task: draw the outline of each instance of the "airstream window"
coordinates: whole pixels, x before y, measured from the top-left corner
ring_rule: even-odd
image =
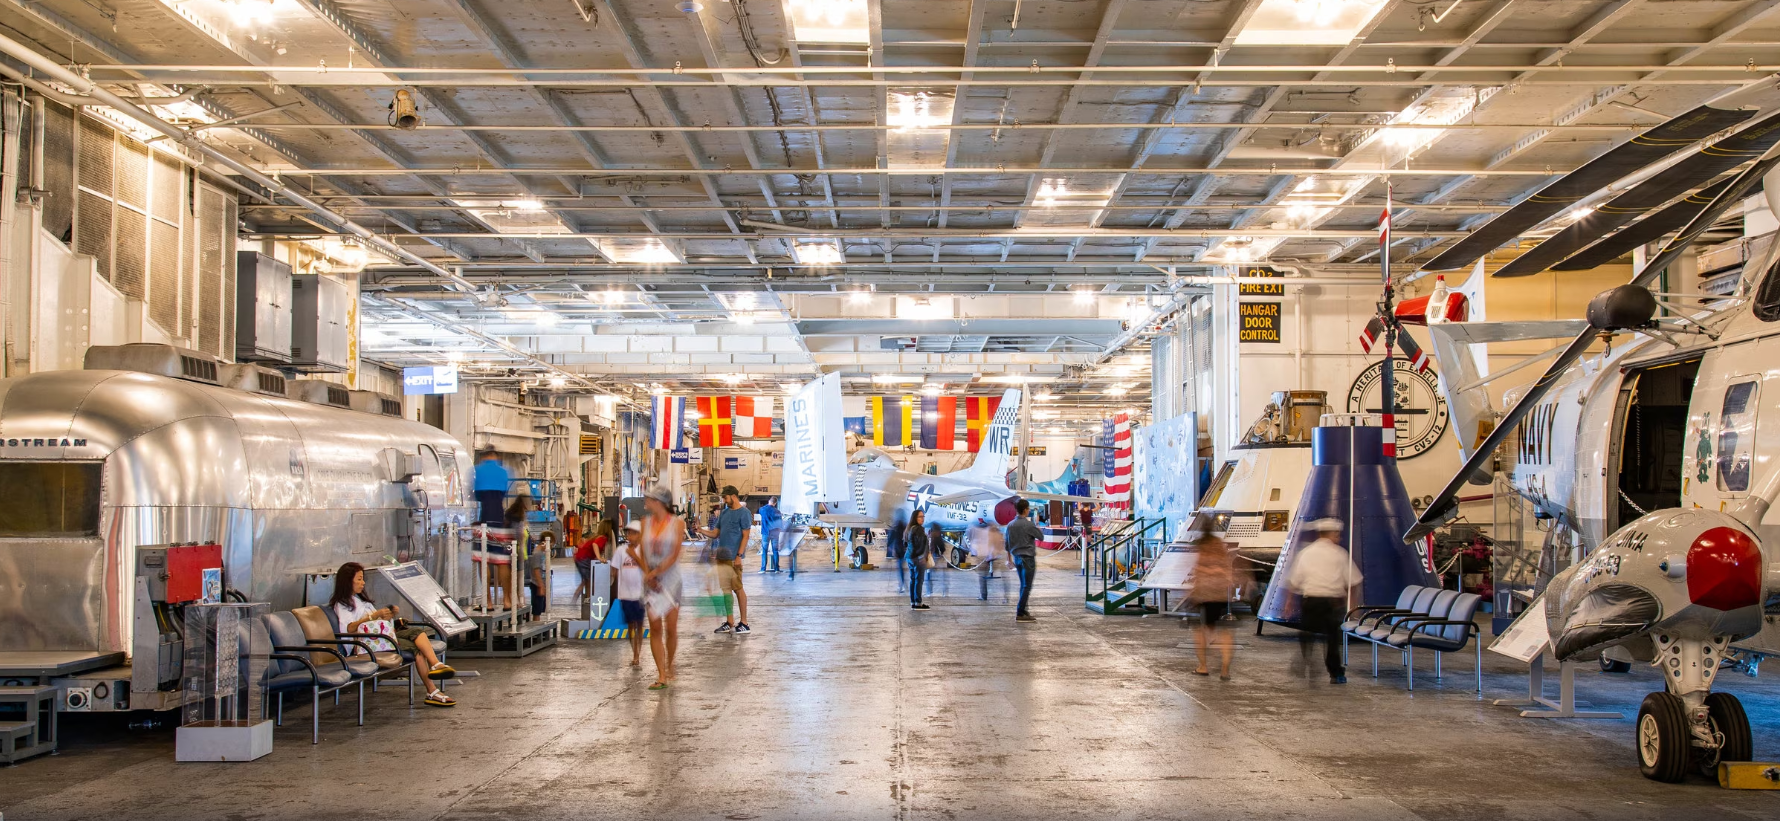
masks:
[[[75,538],[96,536],[98,532],[102,462],[0,462],[0,533],[0,537],[48,537]]]

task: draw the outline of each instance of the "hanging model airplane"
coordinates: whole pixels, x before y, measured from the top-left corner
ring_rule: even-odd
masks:
[[[1652,184],[1664,189],[1640,201],[1646,210],[1753,159],[1740,173],[1620,231],[1655,240],[1647,221],[1675,220],[1680,230],[1625,284],[1592,300],[1585,321],[1538,380],[1509,399],[1512,407],[1493,423],[1478,408],[1476,373],[1451,373],[1455,417],[1466,407],[1477,417],[1477,436],[1460,437],[1469,458],[1404,539],[1419,538],[1454,517],[1462,485],[1488,473],[1498,450],[1518,428],[1511,483],[1540,517],[1552,520],[1554,539],[1574,545],[1581,560],[1551,577],[1520,620],[1534,619],[1559,661],[1600,657],[1648,662],[1662,671],[1666,690],[1645,697],[1636,726],[1640,770],[1653,780],[1680,781],[1690,766],[1714,771],[1719,761],[1747,760],[1754,754],[1748,720],[1736,697],[1711,689],[1718,670],[1739,667],[1752,675],[1762,657],[1780,652],[1780,564],[1780,518],[1766,516],[1780,490],[1780,376],[1780,266],[1780,243],[1744,267],[1744,288],[1715,311],[1660,300],[1648,288],[1703,232],[1766,178],[1770,206],[1780,213],[1774,116],[1699,151],[1738,153],[1733,163],[1681,161],[1649,178],[1611,205]],[[1717,130],[1755,117],[1747,102],[1776,106],[1770,77],[1652,129],[1548,187],[1491,223],[1435,259],[1434,269],[1468,264],[1551,214]],[[1507,275],[1537,273],[1624,221],[1614,217],[1558,240],[1558,251],[1531,250],[1536,259]],[[1457,340],[1491,341],[1489,333],[1460,324],[1435,330],[1437,352]],[[1554,337],[1560,323],[1534,323],[1553,327],[1509,338]],[[1597,341],[1607,341],[1606,352],[1584,356]],[[1693,212],[1677,222],[1674,208]]]

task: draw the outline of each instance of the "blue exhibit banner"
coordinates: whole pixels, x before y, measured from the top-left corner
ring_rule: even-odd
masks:
[[[405,395],[424,395],[449,394],[458,392],[459,378],[458,366],[454,365],[410,367],[403,369],[403,391]]]

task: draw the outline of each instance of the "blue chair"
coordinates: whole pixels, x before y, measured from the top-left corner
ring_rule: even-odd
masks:
[[[363,677],[355,677],[353,669],[346,664],[346,656],[334,647],[310,644],[299,621],[291,612],[275,612],[264,617],[264,624],[271,646],[270,662],[263,682],[267,695],[277,697],[277,724],[282,727],[284,694],[308,689],[312,696],[312,743],[319,743],[319,718],[320,696],[325,693],[335,693],[354,683],[359,685],[358,724],[363,725]],[[332,655],[338,662],[317,664],[314,658],[319,655]]]
[[[1388,640],[1390,644],[1403,648],[1407,652],[1408,688],[1413,691],[1414,649],[1421,648],[1434,651],[1436,662],[1436,681],[1442,677],[1441,660],[1443,653],[1460,651],[1469,643],[1474,647],[1476,690],[1478,699],[1482,698],[1481,663],[1481,630],[1474,620],[1483,598],[1476,593],[1457,594],[1448,601],[1445,611],[1406,625],[1401,635],[1395,634]]]

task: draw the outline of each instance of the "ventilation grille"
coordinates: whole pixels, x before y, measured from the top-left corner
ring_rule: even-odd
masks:
[[[283,376],[262,372],[257,374],[258,389],[262,392],[286,395],[286,381]]]
[[[110,201],[82,190],[78,195],[77,225],[74,236],[74,249],[76,253],[91,255],[97,260],[97,274],[108,282],[112,280],[112,205]]]
[[[156,154],[154,160],[154,176],[151,192],[150,212],[157,218],[176,223],[181,222],[179,215],[184,211],[184,186],[185,170],[183,165],[161,154]]]
[[[381,398],[382,411],[384,415],[396,417],[401,417],[403,413],[402,403],[400,401],[388,398]]]
[[[46,131],[44,145],[44,183],[48,192],[44,201],[43,228],[58,239],[69,235],[74,213],[74,116],[61,106],[45,103]]]
[[[112,129],[89,118],[82,117],[79,121],[78,172],[78,185],[109,198],[113,192],[113,152],[115,140]]]
[[[185,378],[213,382],[218,382],[218,368],[216,362],[185,355],[180,355],[181,373]]]
[[[342,407],[348,407],[350,403],[348,391],[344,388],[340,387],[329,387],[327,391],[327,399],[328,403]]]
[[[120,140],[115,155],[114,182],[115,188],[114,198],[138,209],[146,210],[149,184],[149,159],[147,147],[131,139],[125,138]]]
[[[124,296],[139,300],[146,300],[146,275],[147,217],[136,211],[126,208],[116,208],[115,215],[116,245],[112,283]]]
[[[197,324],[198,347],[203,350],[213,350],[233,355],[233,335],[224,338],[223,327],[232,325],[232,309],[225,318],[225,306],[233,307],[232,287],[225,295],[225,271],[228,271],[226,282],[233,282],[233,251],[225,250],[224,223],[224,196],[217,190],[206,185],[198,188],[196,203],[196,240]]]
[[[186,294],[180,274],[179,231],[177,227],[153,219],[150,223],[150,263],[148,273],[148,302],[150,317],[156,324],[174,336],[185,337],[189,331],[182,319],[182,307]]]
[[[236,325],[235,312],[237,281],[237,229],[238,221],[237,204],[233,196],[226,196],[218,192],[221,201],[220,210],[219,240],[221,248],[221,269],[209,275],[214,279],[214,289],[218,292],[221,305],[220,333],[222,338],[221,349],[232,352],[235,348]]]

